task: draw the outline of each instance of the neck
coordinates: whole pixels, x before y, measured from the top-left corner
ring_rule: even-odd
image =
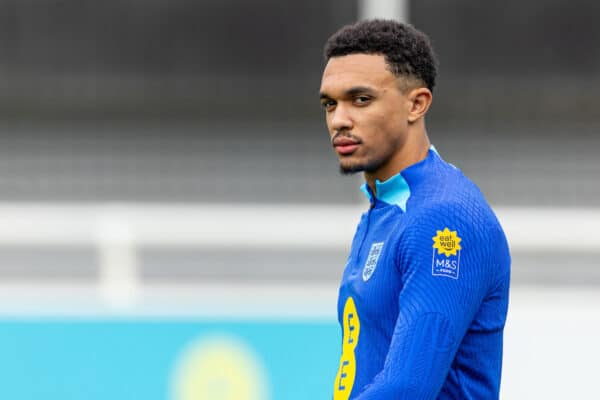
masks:
[[[377,195],[375,181],[383,182],[410,166],[423,160],[427,157],[428,152],[431,145],[427,133],[424,128],[421,131],[414,134],[409,133],[406,137],[410,138],[392,155],[388,161],[375,171],[364,173],[365,179],[373,194]]]

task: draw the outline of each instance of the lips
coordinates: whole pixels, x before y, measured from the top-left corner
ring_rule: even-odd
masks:
[[[334,139],[333,144],[337,152],[341,155],[348,155],[353,153],[360,146],[360,142],[354,139],[345,137],[341,137]]]

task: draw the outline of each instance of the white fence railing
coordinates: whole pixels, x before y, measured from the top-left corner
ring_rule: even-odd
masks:
[[[0,209],[0,246],[39,245],[62,246],[91,245],[97,248],[101,273],[100,288],[106,301],[116,306],[125,306],[134,302],[140,290],[137,256],[138,246],[188,246],[229,249],[236,248],[270,248],[337,249],[342,250],[348,248],[357,222],[364,206],[308,205],[233,205],[207,204],[186,206],[134,204],[124,205],[95,205],[1,204]],[[520,208],[498,207],[496,211],[509,239],[512,251],[525,251],[553,253],[570,251],[600,253],[600,209]]]
[[[117,243],[128,245],[142,244],[167,246],[174,245],[188,245],[218,247],[259,247],[346,248],[364,206],[305,205],[229,205],[205,204],[192,206],[178,205],[48,205],[40,204],[22,205],[2,204],[0,208],[0,245],[40,244],[59,245]],[[600,252],[600,208],[546,208],[496,207],[496,212],[505,230],[512,248],[551,252],[575,250]]]

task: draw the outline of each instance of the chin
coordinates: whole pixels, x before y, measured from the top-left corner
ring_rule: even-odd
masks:
[[[361,166],[340,164],[339,169],[340,173],[344,175],[349,175],[364,171],[364,170]]]
[[[350,160],[346,160],[347,162],[341,160],[339,166],[340,173],[344,175],[348,175],[360,172],[367,172],[372,173],[377,171],[381,167],[382,163],[376,160],[371,160],[364,162],[350,162]]]

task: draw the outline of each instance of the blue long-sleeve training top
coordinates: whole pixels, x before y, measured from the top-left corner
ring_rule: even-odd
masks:
[[[498,399],[500,385],[503,331],[507,314],[510,271],[510,257],[506,238],[498,221],[478,188],[455,167],[444,161],[432,146],[425,160],[411,166],[384,182],[376,181],[376,197],[365,183],[363,190],[369,197],[372,206],[362,216],[354,237],[339,291],[338,316],[342,332],[342,353],[334,387],[334,400]]]

